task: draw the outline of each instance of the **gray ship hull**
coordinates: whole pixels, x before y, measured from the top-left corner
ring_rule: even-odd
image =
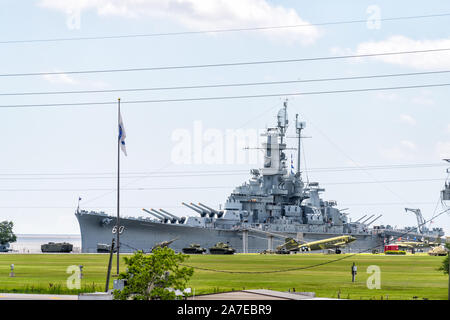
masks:
[[[178,252],[192,243],[196,243],[205,248],[210,248],[218,242],[227,243],[239,253],[243,253],[243,235],[242,231],[189,226],[185,224],[167,224],[148,219],[126,218],[120,218],[120,225],[124,227],[124,231],[120,234],[121,252],[130,253],[139,250],[149,253],[155,244],[177,238],[169,247]],[[82,253],[97,253],[97,243],[110,243],[116,235],[111,232],[116,223],[116,217],[89,212],[90,213],[75,213],[81,227]],[[381,252],[384,241],[384,234],[352,234],[357,240],[343,248],[342,252],[371,252],[374,247]],[[268,249],[268,237],[263,233],[248,231],[248,253],[258,253]],[[341,233],[313,233],[303,232],[303,241],[314,241],[344,235]],[[298,233],[277,231],[277,234],[281,234],[285,237],[296,237]],[[273,248],[284,243],[284,239],[273,237]]]

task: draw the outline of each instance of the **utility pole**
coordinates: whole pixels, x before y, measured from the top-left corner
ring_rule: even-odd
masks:
[[[120,245],[119,237],[120,231],[119,233],[120,227],[120,142],[121,138],[120,133],[121,135],[120,128],[121,123],[120,106],[120,98],[118,98],[118,116],[119,134],[117,144],[117,223],[116,227],[117,245],[116,243],[117,249],[117,275],[119,275],[119,267],[120,257],[119,259]]]
[[[108,292],[109,288],[110,275],[111,273],[112,261],[114,249],[114,243],[115,239],[113,238],[112,240],[110,252],[108,267],[107,274],[106,284],[105,288],[105,292]]]

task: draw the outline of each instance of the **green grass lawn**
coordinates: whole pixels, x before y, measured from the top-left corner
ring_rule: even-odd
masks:
[[[190,287],[194,289],[196,294],[247,289],[270,289],[282,291],[290,290],[315,292],[318,297],[337,297],[355,299],[411,299],[416,296],[420,299],[447,299],[448,276],[437,270],[445,257],[433,257],[426,255],[393,256],[362,254],[353,256],[313,254],[280,255],[237,254],[235,255],[191,255],[184,264],[199,268],[243,273],[227,273],[196,269],[189,283]],[[105,287],[108,255],[88,254],[1,254],[0,259],[0,292],[23,292],[76,294],[82,292],[103,291]],[[67,278],[71,275],[66,272],[68,265],[84,265],[81,290],[69,290],[66,285]],[[381,271],[381,289],[367,289],[366,282],[370,275],[366,271],[369,265],[377,265]],[[339,261],[308,269],[283,272],[261,273],[257,272],[276,271],[306,267],[345,257],[349,257]],[[358,266],[356,282],[352,284],[350,268],[353,262]],[[13,262],[15,266],[15,277],[9,277],[10,266]],[[112,274],[116,271],[114,262]],[[121,271],[126,266],[121,263]]]

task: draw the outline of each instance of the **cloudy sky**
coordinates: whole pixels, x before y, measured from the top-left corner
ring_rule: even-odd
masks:
[[[2,148],[0,160],[0,220],[14,220],[16,233],[80,233],[74,213],[78,197],[82,198],[80,207],[115,214],[117,98],[121,97],[128,157],[122,156],[122,215],[144,216],[140,208],[163,207],[178,215],[192,214],[180,202],[203,202],[218,208],[234,187],[249,179],[248,170],[262,165],[243,147],[257,148],[254,138],[229,146],[226,140],[243,132],[251,137],[260,129],[274,124],[276,112],[286,97],[290,100],[288,110],[292,125],[296,112],[307,124],[304,141],[303,178],[320,182],[326,189],[324,199],[337,200],[340,208],[349,208],[350,217],[355,220],[365,214],[384,214],[378,222],[395,226],[416,225],[415,215],[404,211],[405,207],[420,208],[427,220],[443,209],[438,197],[446,176],[443,158],[450,158],[449,86],[434,86],[450,83],[450,53],[439,49],[450,49],[450,3],[446,1],[378,1],[186,0],[56,0],[24,1],[3,0],[0,12],[0,101]],[[170,67],[313,58],[422,50],[436,50],[432,52],[339,59],[316,59],[304,61],[195,68],[165,68]],[[283,82],[278,84],[229,86],[159,90],[110,91],[118,90],[256,83]],[[450,216],[444,215],[435,220],[431,227],[441,226],[450,234]],[[157,70],[81,73],[75,72],[132,68],[161,68]],[[407,89],[326,93],[322,92],[413,86]],[[195,100],[199,98],[249,96],[256,98]],[[344,80],[299,82],[304,80],[348,78]],[[287,95],[313,92],[322,94]],[[397,75],[388,77],[372,77],[377,75]]]

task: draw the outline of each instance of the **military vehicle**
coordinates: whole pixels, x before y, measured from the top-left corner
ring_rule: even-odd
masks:
[[[173,239],[172,240],[166,241],[164,241],[156,244],[151,248],[151,252],[156,249],[159,248],[163,248],[167,247],[175,241],[179,239],[179,237]]]
[[[49,243],[41,245],[41,251],[44,253],[68,253],[72,251],[73,249],[73,245],[69,243],[63,242],[64,243],[59,243],[49,242]]]
[[[204,248],[199,245],[201,244],[190,244],[190,246],[182,249],[182,252],[186,254],[202,254],[206,252],[207,250]]]
[[[235,253],[235,249],[234,249],[228,244],[226,244],[222,242],[217,242],[216,245],[210,248],[209,249],[210,254],[233,254]]]
[[[370,226],[381,216],[371,215],[367,218],[363,217],[351,220],[350,213],[338,208],[338,201],[322,199],[322,194],[325,190],[318,182],[304,181],[302,177],[305,171],[301,166],[301,141],[305,138],[302,133],[306,126],[297,115],[292,129],[288,131],[287,101],[276,115],[276,125],[267,128],[263,134],[264,140],[260,149],[265,153],[260,169],[250,169],[250,179],[234,189],[218,209],[200,202],[182,202],[182,205],[192,211],[195,215],[184,218],[162,209],[143,210],[150,215],[146,217],[120,217],[120,223],[124,231],[120,238],[120,251],[129,252],[151,248],[154,243],[178,235],[182,240],[175,243],[170,247],[179,252],[191,243],[197,243],[206,248],[217,242],[229,243],[238,252],[260,252],[264,250],[273,250],[276,246],[284,243],[283,238],[299,238],[311,242],[344,235],[351,235],[358,240],[346,246],[344,250],[353,251],[370,251],[375,248],[381,248],[392,239],[402,237],[406,233],[412,238],[428,237],[432,241],[443,234],[442,228],[394,228],[389,225]],[[96,252],[98,243],[108,243],[111,238],[111,233],[117,222],[117,217],[101,212],[77,210],[75,214],[79,222],[81,232],[82,252]],[[297,149],[296,154],[289,165],[287,151]],[[287,139],[295,134],[292,146],[288,146]],[[278,233],[283,236],[279,238],[271,237],[270,233]],[[322,157],[329,157],[325,150]],[[349,188],[347,193],[352,194],[353,190]],[[264,236],[260,231],[267,232]],[[295,157],[297,162],[294,168]]]
[[[2,253],[11,251],[13,250],[9,248],[10,244],[8,243],[4,243],[6,244],[0,244],[0,252],[4,252]]]
[[[273,250],[269,249],[267,249],[262,251],[261,250],[260,254],[276,254],[277,252]]]
[[[300,249],[299,245],[300,243],[294,239],[292,238],[286,238],[284,243],[281,245],[277,247],[275,252],[278,254],[286,254],[295,253],[299,251]]]
[[[98,243],[97,246],[97,253],[110,253],[111,249],[111,245],[110,244],[106,244]],[[114,250],[115,253],[117,251],[115,247]]]
[[[390,244],[394,245],[398,245],[398,247],[403,249],[406,250],[410,250],[413,254],[417,251],[419,252],[423,252],[425,248],[435,247],[441,245],[442,241],[441,237],[437,237],[435,241],[429,241],[429,239],[422,239],[422,241],[407,241],[403,240],[395,242]]]
[[[436,246],[428,252],[428,255],[433,256],[445,256],[449,253],[448,252],[443,246]]]

